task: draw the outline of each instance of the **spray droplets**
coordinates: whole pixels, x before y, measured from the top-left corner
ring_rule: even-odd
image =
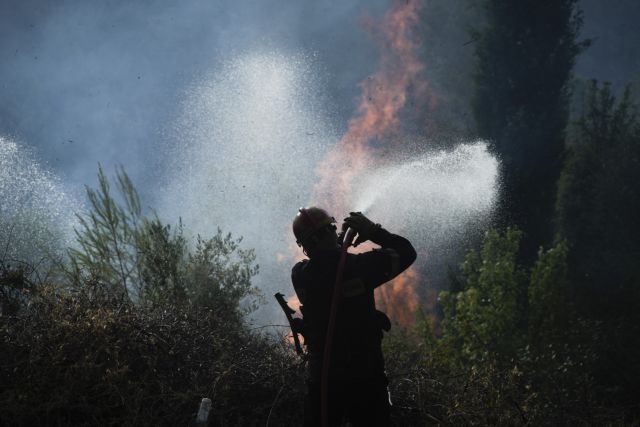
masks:
[[[38,263],[45,257],[52,255],[70,245],[73,239],[74,212],[78,210],[78,205],[68,196],[57,179],[38,165],[27,152],[13,141],[0,137],[0,257],[6,261],[17,260]]]
[[[310,61],[278,54],[246,55],[228,63],[214,75],[193,86],[184,104],[184,113],[176,128],[176,143],[167,187],[164,191],[163,215],[175,219],[181,216],[191,233],[212,234],[219,227],[244,237],[244,245],[256,249],[260,271],[255,283],[266,292],[289,289],[289,269],[295,258],[283,262],[283,254],[297,253],[289,225],[298,207],[308,205],[318,187],[318,168],[341,143],[323,114]],[[461,144],[451,151],[414,153],[409,159],[393,161],[376,159],[365,150],[362,168],[354,168],[349,187],[335,186],[325,189],[339,200],[344,200],[348,210],[363,210],[392,231],[406,234],[418,248],[434,253],[446,251],[478,221],[484,220],[490,214],[497,191],[498,162],[488,151],[485,142]],[[337,206],[323,204],[335,216],[343,214]],[[342,170],[335,170],[337,180]],[[359,153],[349,152],[351,158]]]
[[[378,221],[382,221],[393,229],[402,230],[412,236],[420,246],[431,249],[448,243],[452,238],[464,233],[467,226],[490,215],[496,199],[498,187],[498,161],[489,153],[486,143],[480,141],[472,144],[461,144],[451,151],[442,151],[418,155],[417,159],[367,170],[354,185],[357,196],[355,205],[358,210],[366,211]]]
[[[314,169],[326,150],[336,139],[327,120],[323,117],[318,86],[315,79],[313,58],[297,55],[288,56],[278,53],[257,53],[244,55],[228,62],[214,74],[196,83],[188,93],[184,103],[183,114],[177,123],[167,187],[163,192],[161,212],[173,221],[181,216],[188,231],[205,235],[215,234],[217,227],[244,237],[243,245],[255,249],[261,273],[253,282],[266,291],[285,290],[290,287],[290,268],[294,258],[290,255],[288,262],[278,262],[278,254],[291,254],[290,245],[296,246],[291,237],[291,222],[298,208],[307,204],[315,178]]]

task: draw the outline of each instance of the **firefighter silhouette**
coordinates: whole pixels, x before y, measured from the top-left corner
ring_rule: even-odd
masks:
[[[359,212],[353,212],[344,220],[341,233],[337,232],[334,218],[319,207],[300,208],[293,222],[293,230],[297,243],[308,257],[293,267],[292,280],[295,291],[301,303],[302,329],[308,356],[307,375],[307,394],[305,398],[305,426],[320,426],[323,419],[329,426],[337,426],[348,420],[354,426],[388,426],[390,417],[390,401],[381,344],[384,332],[392,327],[389,318],[375,307],[374,289],[397,276],[414,262],[417,253],[407,239],[389,232]],[[357,233],[354,246],[368,240],[380,246],[380,248],[357,254],[346,253],[339,287],[336,287],[343,238],[348,228]],[[329,329],[331,307],[335,289],[339,289],[339,302],[336,307],[333,330]],[[331,346],[325,362],[325,344]],[[327,365],[323,377],[323,365],[326,361]]]

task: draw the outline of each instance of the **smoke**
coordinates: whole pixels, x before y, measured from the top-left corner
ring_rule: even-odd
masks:
[[[353,179],[365,169],[375,167],[374,161],[377,154],[370,145],[375,140],[383,140],[383,145],[389,145],[389,138],[401,130],[400,113],[404,111],[410,88],[414,92],[415,98],[428,98],[427,86],[424,80],[420,78],[424,67],[417,59],[415,31],[418,20],[419,3],[413,0],[404,2],[395,2],[394,6],[384,17],[380,23],[369,23],[373,27],[378,28],[377,36],[381,38],[381,53],[377,72],[367,77],[361,84],[362,90],[356,116],[350,120],[346,132],[337,145],[326,157],[317,169],[320,179],[314,190],[314,203],[321,203],[330,206],[340,214],[346,213],[352,198],[350,193]]]
[[[157,0],[96,2],[77,0],[63,1],[24,0],[17,2],[0,2],[0,99],[0,135],[14,135],[34,148],[34,154],[80,193],[84,184],[94,184],[99,161],[108,172],[120,163],[125,166],[146,201],[155,192],[156,170],[163,162],[161,146],[167,141],[166,127],[180,112],[179,106],[185,90],[194,80],[216,68],[238,52],[255,51],[271,45],[284,50],[315,52],[332,75],[325,89],[336,107],[336,114],[350,114],[353,98],[357,93],[356,82],[370,70],[375,57],[375,48],[364,32],[358,30],[361,17],[366,12],[374,16],[386,9],[386,0],[300,1],[267,0],[256,2],[185,0],[178,3]]]
[[[291,292],[289,273],[294,260],[301,255],[294,246],[290,225],[298,207],[308,205],[319,179],[315,172],[337,148],[344,147],[327,109],[315,57],[270,51],[241,55],[193,85],[185,94],[182,115],[173,128],[174,147],[165,154],[168,164],[166,184],[162,191],[161,216],[173,222],[180,216],[190,234],[213,235],[218,227],[244,237],[244,245],[255,249],[261,271],[254,283],[268,296],[277,291]],[[449,255],[455,242],[490,213],[497,189],[497,160],[489,154],[485,142],[461,144],[454,150],[426,152],[419,144],[406,144],[419,151],[396,150],[396,155],[357,171],[346,190],[340,187],[333,188],[333,196],[352,208],[362,209],[389,228],[409,236],[420,251],[427,250],[433,257]],[[403,287],[399,280],[389,287],[398,310],[417,307],[420,297],[412,294],[405,298],[407,305],[403,305],[401,292],[411,292],[421,277],[416,271],[410,271],[412,282]],[[261,322],[270,321],[278,314],[265,307],[257,316]],[[343,214],[334,205],[324,205],[337,216]]]
[[[0,135],[13,135],[35,149],[34,155],[74,188],[95,182],[98,161],[109,171],[117,164],[124,164],[145,199],[154,192],[157,168],[163,161],[158,145],[166,141],[165,124],[174,121],[185,86],[238,52],[254,51],[270,45],[289,51],[316,52],[330,77],[324,90],[343,131],[360,90],[356,84],[374,70],[380,54],[374,42],[362,29],[363,16],[370,16],[374,22],[389,9],[389,0],[304,0],[298,1],[270,0],[243,2],[228,0],[136,1],[114,0],[103,2],[77,0],[54,1],[24,0],[0,2],[0,100]],[[429,135],[454,131],[473,136],[473,118],[468,106],[473,91],[474,42],[467,29],[482,26],[482,9],[467,0],[432,0],[421,2],[420,29],[424,43],[418,48],[427,76],[441,103],[429,120],[437,119],[437,126],[429,126]],[[595,37],[594,45],[578,58],[576,73],[584,77],[611,80],[618,87],[638,76],[638,32],[634,29],[640,13],[638,1],[612,3],[593,0],[581,0],[585,20],[584,37]],[[416,133],[423,131],[425,123],[416,123]],[[421,100],[410,94],[410,102]]]

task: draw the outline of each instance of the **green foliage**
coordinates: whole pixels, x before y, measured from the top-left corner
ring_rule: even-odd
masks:
[[[31,425],[34,419],[45,425],[183,425],[192,422],[201,396],[213,399],[212,425],[299,425],[302,418],[303,370],[289,343],[253,332],[244,322],[244,314],[252,308],[241,304],[253,291],[250,280],[257,272],[253,251],[240,248],[241,241],[219,230],[211,239],[198,238],[191,250],[180,226],[174,228],[142,215],[135,190],[126,177],[119,179],[122,204],[115,201],[101,172],[101,187],[90,196],[95,211],[84,217],[84,227],[77,234],[83,242],[72,254],[66,282],[55,285],[39,279],[29,266],[0,268],[0,374],[0,424]],[[440,295],[444,316],[439,326],[435,318],[419,313],[414,328],[394,328],[383,342],[394,407],[392,418],[395,425],[447,424],[451,425],[612,424],[634,421],[635,405],[621,406],[620,393],[630,388],[604,388],[597,376],[599,364],[610,361],[600,349],[605,346],[615,348],[602,323],[580,317],[571,297],[569,244],[562,239],[548,250],[540,249],[531,269],[518,260],[523,233],[512,227],[502,232],[489,230],[480,249],[468,252],[453,290]],[[614,400],[607,400],[603,392],[613,390]]]
[[[210,240],[197,236],[194,252],[190,252],[180,224],[174,229],[164,224],[156,217],[149,218],[143,215],[139,198],[134,186],[124,170],[119,170],[117,176],[119,203],[111,192],[109,182],[103,170],[99,168],[99,189],[86,188],[91,208],[88,213],[79,216],[81,228],[77,230],[78,248],[69,249],[70,267],[66,270],[69,281],[76,287],[92,284],[92,288],[120,300],[155,306],[169,304],[186,304],[211,308],[215,306],[223,312],[234,313],[236,321],[242,318],[242,310],[237,309],[239,302],[244,298],[255,293],[251,286],[251,279],[259,270],[254,264],[255,258],[254,251],[240,248],[241,239],[234,239],[231,234],[224,235],[220,229]]]
[[[571,259],[575,278],[581,280],[592,291],[609,287],[617,287],[625,283],[638,283],[640,276],[636,261],[640,253],[640,231],[638,220],[640,216],[640,191],[637,185],[640,179],[640,121],[631,100],[631,94],[628,89],[617,104],[608,84],[600,88],[594,80],[589,88],[582,114],[572,128],[571,136],[572,141],[559,185],[559,191],[556,208],[559,233],[572,243]]]
[[[539,245],[551,243],[553,236],[553,225],[551,221],[555,197],[556,182],[560,172],[568,107],[568,85],[576,56],[588,45],[576,41],[583,21],[576,7],[577,0],[526,0],[517,2],[505,0],[484,0],[486,25],[475,33],[477,62],[476,84],[473,108],[480,136],[491,141],[502,162],[503,185],[500,212],[504,224],[516,224],[524,231],[523,256],[528,259],[534,259]]]
[[[526,276],[516,261],[522,233],[514,229],[508,229],[503,236],[494,230],[488,232],[481,250],[470,252],[461,267],[463,290],[457,293],[441,292],[440,299],[444,311],[443,328],[445,339],[455,341],[465,362],[481,363],[499,356],[511,359],[523,341],[522,328],[526,311],[525,302]]]
[[[87,197],[90,204],[89,212],[85,215],[78,215],[81,230],[75,230],[79,247],[70,249],[69,256],[72,269],[67,272],[75,285],[81,282],[90,275],[106,285],[113,294],[123,299],[129,299],[134,285],[139,283],[139,264],[137,244],[142,217],[141,207],[137,193],[126,173],[122,169],[118,174],[118,188],[124,200],[124,206],[117,203],[112,195],[108,179],[100,166],[99,171],[99,186],[97,190],[86,187]],[[136,289],[139,293],[142,289]]]
[[[568,296],[567,261],[568,246],[566,241],[561,241],[547,251],[539,250],[538,259],[532,268],[528,290],[528,297],[529,317],[528,326],[529,342],[531,346],[537,346],[547,341],[549,336],[555,333],[561,333],[566,330],[573,314]]]
[[[607,84],[601,88],[594,82],[585,92],[582,113],[571,129],[567,161],[560,180],[557,202],[557,226],[560,233],[552,247],[546,250],[540,248],[534,258],[520,256],[523,233],[512,228],[488,232],[480,249],[469,251],[450,292],[441,292],[440,303],[443,311],[441,339],[418,337],[415,331],[404,333],[403,339],[413,340],[414,345],[393,345],[386,350],[393,358],[411,363],[411,392],[400,390],[415,419],[426,419],[442,424],[494,425],[541,424],[636,424],[640,410],[635,399],[640,381],[640,320],[637,309],[640,291],[638,276],[640,200],[639,196],[640,127],[629,90],[617,103]],[[398,370],[393,363],[389,371]]]
[[[255,259],[254,250],[244,250],[239,247],[241,239],[234,240],[230,233],[225,236],[219,228],[217,234],[212,238],[206,241],[198,236],[195,252],[189,255],[186,281],[193,284],[189,289],[189,296],[192,303],[204,307],[213,307],[223,301],[231,305],[230,309],[237,304],[240,300],[255,291],[251,288],[251,278],[258,273],[258,266],[252,266]]]
[[[441,299],[444,309],[442,345],[453,347],[451,362],[461,370],[470,370],[498,388],[493,394],[494,405],[509,406],[508,400],[517,410],[517,415],[530,421],[547,416],[544,411],[554,410],[558,421],[566,422],[562,411],[590,404],[579,391],[591,385],[587,365],[591,360],[590,341],[585,329],[575,317],[571,317],[572,309],[567,297],[567,244],[561,241],[547,251],[540,249],[537,260],[530,270],[517,263],[522,233],[514,229],[507,229],[503,234],[493,230],[487,233],[480,251],[471,251],[462,266],[462,291],[453,294],[443,293]]]
[[[187,283],[195,283],[187,281],[186,262],[188,255],[186,240],[183,236],[181,223],[173,232],[170,225],[164,225],[156,218],[152,220],[144,220],[140,228],[136,233],[135,247],[138,257],[139,284],[137,288],[141,291],[140,300],[145,303],[154,305],[175,304],[181,304],[187,302]]]
[[[494,230],[488,232],[480,249],[469,252],[462,266],[457,290],[441,293],[440,300],[443,310],[441,337],[437,339],[432,320],[421,314],[416,326],[407,330],[393,331],[386,339],[385,350],[392,394],[401,409],[395,415],[398,425],[414,425],[424,422],[448,425],[521,425],[618,424],[633,420],[633,407],[626,407],[598,396],[598,386],[594,378],[594,367],[597,362],[597,349],[604,343],[600,324],[579,318],[569,298],[567,264],[568,244],[561,240],[548,250],[539,250],[537,259],[530,269],[517,262],[522,233],[512,228],[501,232]]]

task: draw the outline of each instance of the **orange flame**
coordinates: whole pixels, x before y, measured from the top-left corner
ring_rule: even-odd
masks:
[[[412,31],[418,22],[419,2],[415,0],[396,1],[391,11],[386,14],[379,26],[374,27],[381,33],[382,49],[379,70],[360,84],[362,90],[357,115],[350,120],[347,131],[333,151],[328,154],[317,170],[320,180],[315,188],[315,199],[330,206],[334,212],[347,213],[348,201],[352,200],[351,183],[366,168],[375,167],[380,158],[369,143],[377,139],[392,137],[398,130],[399,114],[405,106],[409,89],[413,90],[420,98],[426,98],[426,83],[420,79],[420,74],[424,67],[417,58],[415,51],[418,43],[412,35]]]
[[[415,323],[415,317],[418,307],[418,298],[416,294],[416,286],[420,279],[419,275],[414,266],[412,266],[392,281],[376,289],[375,294],[379,308],[386,312],[389,317],[394,321],[402,325],[409,325]]]
[[[376,140],[391,139],[400,132],[401,114],[406,107],[409,91],[418,99],[433,99],[427,92],[427,83],[420,78],[424,67],[417,58],[416,49],[419,43],[413,35],[414,29],[419,21],[419,0],[396,0],[393,7],[384,17],[381,23],[373,28],[379,34],[382,47],[380,63],[378,71],[361,83],[362,91],[357,115],[350,120],[346,133],[320,165],[316,171],[320,179],[314,189],[314,202],[326,206],[337,214],[346,213],[353,198],[352,183],[365,169],[374,168],[381,163],[382,155],[370,144]],[[415,268],[411,268],[376,292],[377,303],[389,312],[394,320],[406,325],[411,323],[419,302],[415,287],[421,279]]]

